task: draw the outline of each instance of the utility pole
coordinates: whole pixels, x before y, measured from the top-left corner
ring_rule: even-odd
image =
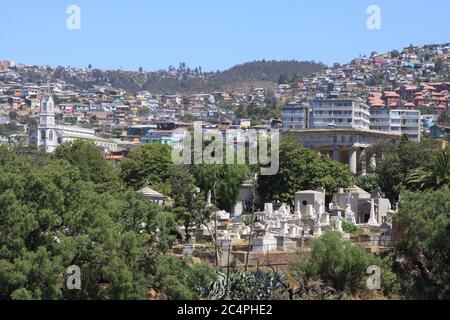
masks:
[[[216,263],[216,267],[219,268],[219,254],[217,242],[217,215],[215,212],[214,217],[214,241],[215,249]]]
[[[227,301],[229,299],[228,295],[229,287],[229,282],[230,264],[230,257],[231,245],[230,243],[228,249],[227,266],[226,284],[226,289],[225,294],[224,296]]]
[[[245,270],[247,273],[248,269],[248,266],[250,250],[251,245],[252,241],[253,228],[255,209],[255,190],[257,179],[257,175],[255,172],[252,189],[252,205],[251,209],[252,213],[251,218],[250,231],[248,245],[246,259]]]
[[[217,231],[217,213],[218,212],[214,213],[214,243],[215,249],[216,265],[216,269],[217,267],[220,271],[220,261],[218,245]],[[214,202],[214,207],[217,208],[216,191],[215,192],[216,180],[216,172],[214,172],[214,177],[213,190],[212,190]]]

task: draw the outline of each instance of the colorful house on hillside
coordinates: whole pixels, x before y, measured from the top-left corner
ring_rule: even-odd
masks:
[[[437,124],[430,127],[430,137],[433,138],[437,139],[438,138],[445,138],[450,132],[450,126]]]

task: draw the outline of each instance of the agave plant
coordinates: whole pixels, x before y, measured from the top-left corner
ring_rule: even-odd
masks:
[[[225,297],[227,290],[226,291],[227,285],[227,275],[221,272],[217,272],[217,276],[215,280],[209,286],[209,287],[204,289],[203,294],[202,296],[207,298],[211,300],[221,300]]]
[[[271,300],[274,298],[275,294],[278,290],[284,290],[287,286],[287,282],[285,276],[281,273],[275,272],[273,275],[269,272],[262,271],[261,269],[257,269],[253,274],[255,280],[254,289],[252,300]]]
[[[274,293],[278,290],[282,290],[286,288],[286,280],[283,274],[277,272],[273,274],[264,271],[258,268],[256,271],[248,273],[242,272],[234,272],[229,275],[228,282],[226,274],[219,272],[218,271],[216,280],[203,292],[205,292],[204,296],[213,300],[222,300],[226,299],[237,300],[270,300],[274,298]]]

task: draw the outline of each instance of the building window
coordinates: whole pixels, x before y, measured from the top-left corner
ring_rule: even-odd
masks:
[[[46,136],[45,135],[45,130],[41,130],[41,140],[45,140]]]
[[[53,133],[52,129],[49,133],[49,140],[52,141],[53,141]]]

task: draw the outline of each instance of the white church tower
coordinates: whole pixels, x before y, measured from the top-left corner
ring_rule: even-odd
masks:
[[[41,101],[39,117],[38,134],[37,144],[38,148],[43,148],[46,152],[50,153],[54,152],[58,144],[57,141],[55,117],[54,100],[51,96],[44,96]]]

